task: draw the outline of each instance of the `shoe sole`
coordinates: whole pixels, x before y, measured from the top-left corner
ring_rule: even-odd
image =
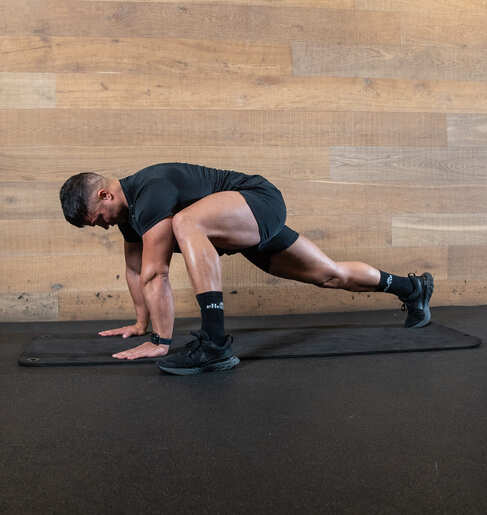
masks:
[[[431,314],[429,304],[432,295],[434,290],[434,281],[433,276],[427,272],[423,274],[424,280],[424,286],[426,293],[424,300],[424,306],[425,318],[417,324],[409,327],[410,328],[418,328],[423,327],[429,324],[431,319]]]
[[[229,370],[237,366],[241,362],[237,356],[233,356],[229,358],[222,361],[209,363],[209,364],[202,367],[184,368],[175,368],[158,365],[158,368],[162,371],[175,375],[194,375],[206,372],[217,371],[222,371]]]

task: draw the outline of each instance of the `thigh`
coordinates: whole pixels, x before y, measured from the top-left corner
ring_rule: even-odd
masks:
[[[261,239],[259,246],[259,250],[263,248],[282,231],[286,220],[286,208],[284,200],[280,191],[271,183],[267,183],[259,187],[241,191],[252,211],[258,223]]]
[[[333,277],[337,275],[339,267],[335,262],[326,255],[311,240],[301,235],[289,248],[271,255],[269,265],[269,273],[281,277],[303,282],[315,283],[317,281],[321,281],[328,277]]]
[[[263,245],[247,249],[241,251],[241,254],[258,267],[266,272],[270,272],[271,258],[274,255],[290,247],[299,237],[298,233],[285,225],[279,233],[269,241]]]
[[[173,228],[176,238],[189,236],[195,228],[205,233],[215,247],[226,249],[242,249],[257,245],[260,241],[259,227],[253,213],[244,197],[238,191],[223,191],[206,196],[180,211],[173,218]]]

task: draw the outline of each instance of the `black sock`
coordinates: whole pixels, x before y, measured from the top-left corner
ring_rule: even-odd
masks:
[[[414,291],[414,287],[412,282],[409,277],[403,277],[390,274],[379,270],[381,275],[379,286],[378,286],[376,291],[391,293],[403,298],[408,296]]]
[[[213,342],[220,346],[225,342],[224,327],[224,309],[222,292],[214,291],[209,291],[203,293],[197,294],[196,297],[201,309],[202,325],[201,329],[205,331]]]

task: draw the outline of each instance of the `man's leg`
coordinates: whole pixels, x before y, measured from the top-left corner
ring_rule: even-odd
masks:
[[[296,241],[288,248],[270,256],[269,273],[281,277],[313,284],[319,287],[341,289],[352,291],[375,291],[380,281],[380,270],[362,262],[336,262],[331,259],[318,247],[306,237],[300,235]]]
[[[201,309],[202,321],[202,328],[216,344],[224,344],[224,317],[220,258],[214,246],[230,250],[254,246],[260,241],[259,229],[253,213],[242,195],[234,191],[226,191],[207,196],[176,214],[173,219],[173,231],[183,256],[194,291]]]
[[[242,252],[245,256],[257,266],[275,276],[313,284],[319,287],[361,292],[369,291],[374,292],[385,292],[397,295],[407,308],[409,313],[405,325],[407,327],[422,327],[430,321],[429,300],[433,291],[433,277],[427,273],[420,277],[410,274],[406,277],[389,274],[362,262],[335,262],[327,256],[312,242],[304,236],[300,235],[289,247],[282,251],[270,253]],[[286,227],[287,233],[283,231],[282,240],[285,242],[290,232]]]
[[[207,196],[182,210],[173,217],[173,231],[184,259],[196,297],[201,309],[202,327],[200,332],[192,332],[197,338],[181,353],[171,354],[159,361],[158,365],[161,371],[182,375],[199,373],[205,371],[231,369],[239,363],[239,359],[233,355],[231,349],[232,337],[224,334],[224,316],[220,259],[215,247],[232,250],[250,247],[260,242],[259,228],[254,216],[244,197],[240,193],[233,191],[224,191]]]

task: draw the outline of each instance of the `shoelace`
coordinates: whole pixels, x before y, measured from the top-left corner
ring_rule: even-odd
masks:
[[[401,307],[401,311],[405,312],[407,308],[408,313],[410,309],[410,305],[414,303],[414,301],[418,298],[419,294],[419,290],[415,290],[407,299],[403,298],[399,298],[404,302]],[[417,277],[415,273],[410,273],[409,272],[408,277]]]
[[[189,358],[200,349],[202,345],[213,350],[225,350],[232,344],[233,340],[233,336],[229,335],[227,343],[223,346],[218,346],[212,341],[208,338],[205,337],[206,333],[202,331],[190,331],[190,334],[196,337],[196,339],[189,342],[185,345]]]
[[[203,342],[208,343],[210,341],[206,339],[201,331],[190,331],[190,334],[196,337],[196,339],[192,340],[185,345],[189,357],[190,357],[200,349],[200,348],[203,344]]]

